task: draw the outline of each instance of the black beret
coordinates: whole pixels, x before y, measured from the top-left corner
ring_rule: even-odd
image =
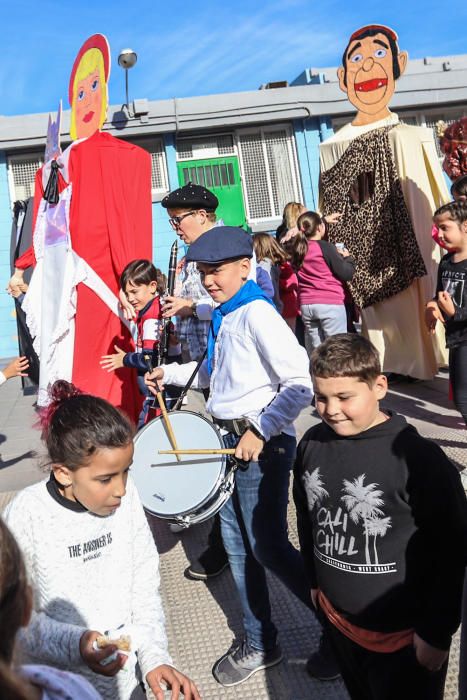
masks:
[[[207,211],[215,211],[219,203],[218,198],[209,190],[199,185],[191,183],[189,183],[171,192],[165,197],[161,201],[162,206],[167,209],[203,209]]]
[[[215,264],[220,262],[242,257],[253,258],[253,248],[252,237],[241,228],[226,226],[215,226],[204,233],[193,243],[190,246],[186,258],[186,262],[200,262],[210,264]]]

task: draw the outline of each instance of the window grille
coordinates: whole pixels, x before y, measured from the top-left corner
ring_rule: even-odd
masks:
[[[9,156],[8,163],[11,203],[20,200],[24,200],[34,195],[34,189],[35,175],[38,169],[42,166],[43,162],[42,158],[37,154],[26,154],[28,155]]]
[[[402,113],[399,116],[401,122],[407,125],[417,126],[418,124],[417,117],[414,115],[406,115]]]
[[[143,140],[133,140],[134,143],[148,152],[151,157],[151,186],[152,192],[166,192],[169,188],[166,160],[165,151],[162,139],[158,138]]]
[[[232,134],[222,134],[218,135],[207,135],[203,137],[181,138],[177,140],[177,160],[184,160],[209,158],[235,154],[235,150],[233,138]]]
[[[204,187],[211,188],[234,186],[236,184],[233,163],[210,163],[206,165],[199,164],[194,167],[187,165],[182,166],[183,185],[190,183],[200,185]]]
[[[239,147],[248,215],[249,220],[267,219],[271,218],[276,219],[281,217],[285,205],[291,201],[301,201],[302,197],[299,181],[297,163],[293,139],[288,128],[276,128],[270,129],[259,129],[253,132],[239,132]]]

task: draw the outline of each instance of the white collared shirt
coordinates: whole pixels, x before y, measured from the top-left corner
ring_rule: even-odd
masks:
[[[313,394],[307,352],[299,344],[293,332],[272,305],[262,300],[255,300],[230,313],[224,317],[215,346],[212,377],[209,377],[206,359],[193,383],[193,388],[204,388],[210,386],[210,396],[207,403],[207,410],[217,419],[248,418],[267,440],[283,432],[295,436],[293,423],[303,408],[310,405]],[[183,365],[170,364],[163,367],[165,384],[185,385],[197,364],[191,361]]]

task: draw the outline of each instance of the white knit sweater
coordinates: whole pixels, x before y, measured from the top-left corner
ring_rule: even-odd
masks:
[[[76,512],[65,507],[51,497],[44,481],[29,487],[19,493],[6,509],[5,518],[21,546],[34,589],[34,612],[28,628],[19,635],[18,644],[29,662],[49,664],[84,675],[105,699],[128,700],[140,677],[131,656],[123,669],[112,679],[94,673],[82,662],[79,652],[80,636],[88,629],[104,632],[124,625],[130,627],[133,649],[137,651],[138,663],[143,678],[158,665],[171,662],[168,652],[163,613],[159,592],[159,565],[158,554],[135,487],[129,477],[126,494],[119,509],[107,517],[100,517],[87,512]]]

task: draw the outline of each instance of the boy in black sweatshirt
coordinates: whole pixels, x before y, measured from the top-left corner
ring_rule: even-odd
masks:
[[[438,446],[423,437],[399,415],[380,410],[379,403],[387,393],[387,381],[381,371],[378,353],[372,344],[362,336],[340,334],[328,338],[312,355],[311,362],[317,409],[323,422],[307,431],[298,447],[294,486],[301,551],[307,566],[313,600],[328,631],[349,694],[353,700],[442,700],[451,638],[459,624],[467,545],[467,502],[457,471]]]

